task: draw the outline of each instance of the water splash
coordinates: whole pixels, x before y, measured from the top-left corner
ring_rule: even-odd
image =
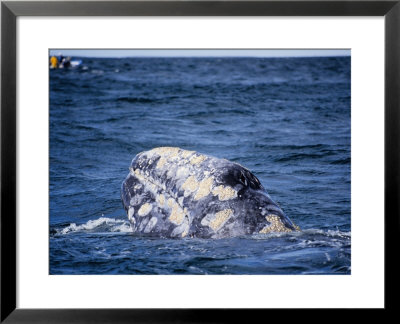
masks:
[[[94,220],[90,220],[83,224],[77,225],[76,223],[72,223],[67,226],[62,228],[56,229],[56,234],[61,235],[80,232],[90,233],[92,232],[97,233],[101,232],[102,233],[114,233],[118,232],[123,233],[128,233],[132,232],[130,224],[127,220],[111,218],[103,217]]]

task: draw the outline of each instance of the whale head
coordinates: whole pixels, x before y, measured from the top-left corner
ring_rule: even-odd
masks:
[[[258,178],[247,169],[236,163],[231,163],[224,168],[224,172],[221,174],[220,181],[234,188],[237,192],[237,196],[236,200],[232,202],[236,209],[240,209],[243,218],[243,222],[246,228],[246,233],[259,233],[282,232],[289,232],[299,230],[299,227],[290,220],[276,202],[274,202],[261,183]]]
[[[139,153],[132,161],[129,173],[122,185],[121,196],[124,207],[135,232],[173,237],[230,237],[251,234],[277,232],[290,232],[298,229],[271,198],[256,176],[243,166],[231,161],[173,147],[162,147]]]

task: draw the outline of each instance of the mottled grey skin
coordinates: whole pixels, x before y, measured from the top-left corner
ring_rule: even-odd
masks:
[[[299,230],[284,214],[280,207],[272,200],[257,178],[250,171],[238,164],[225,160],[177,148],[163,147],[140,153],[133,160],[130,167],[130,172],[122,184],[121,193],[123,204],[134,232],[165,237],[195,237],[210,238],[230,237],[257,233],[288,232]]]

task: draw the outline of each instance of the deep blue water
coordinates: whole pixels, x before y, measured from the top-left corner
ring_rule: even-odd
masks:
[[[350,57],[326,58],[130,58],[114,59],[82,58],[83,64],[75,69],[50,70],[50,229],[50,274],[351,274],[350,157],[350,104]],[[161,239],[137,237],[132,233],[120,199],[120,188],[132,159],[138,153],[159,146],[175,146],[235,161],[251,170],[290,219],[300,226],[301,232],[221,239]]]

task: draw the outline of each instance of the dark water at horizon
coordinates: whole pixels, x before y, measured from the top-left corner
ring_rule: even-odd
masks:
[[[351,274],[350,159],[350,100],[350,57],[327,58],[136,58],[116,59],[82,58],[83,64],[73,70],[50,70],[50,274]],[[272,234],[214,240],[141,238],[132,234],[120,197],[120,186],[127,174],[131,160],[138,153],[158,146],[175,146],[238,162],[252,171],[283,210],[304,231],[297,233]]]

